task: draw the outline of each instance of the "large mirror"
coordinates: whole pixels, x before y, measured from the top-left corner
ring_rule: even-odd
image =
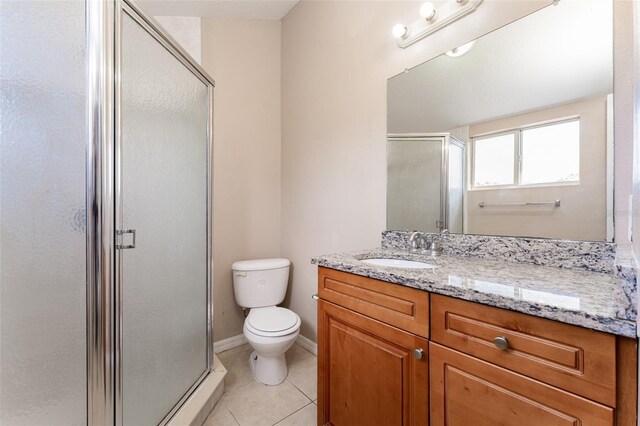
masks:
[[[613,15],[611,0],[562,0],[388,80],[387,191],[387,229],[461,233],[603,241],[613,241]]]

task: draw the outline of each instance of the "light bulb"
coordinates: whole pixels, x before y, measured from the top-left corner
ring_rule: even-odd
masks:
[[[420,14],[425,20],[430,21],[435,17],[436,11],[435,7],[434,6],[431,2],[427,2],[423,3],[420,9]]]
[[[470,42],[446,52],[446,55],[452,57],[458,57],[463,55],[473,48],[476,42],[476,40],[474,40]]]
[[[395,24],[392,30],[392,33],[395,38],[402,39],[406,38],[408,34],[408,28],[402,24]]]

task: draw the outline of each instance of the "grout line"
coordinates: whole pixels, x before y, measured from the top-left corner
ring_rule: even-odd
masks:
[[[236,419],[231,410],[227,407],[225,407],[232,417],[238,426],[240,426],[240,422]]]
[[[294,387],[301,393],[310,401],[313,402],[309,396],[302,390],[298,387],[291,381],[287,378],[286,381],[288,382]]]
[[[307,407],[311,404],[313,404],[313,402],[311,401],[307,404],[306,404],[302,407],[288,415],[274,423],[272,426],[277,426],[278,423],[280,423],[286,419],[290,417],[300,411]],[[305,396],[306,398],[306,395]]]

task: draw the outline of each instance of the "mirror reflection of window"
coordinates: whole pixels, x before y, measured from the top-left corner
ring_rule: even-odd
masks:
[[[474,179],[472,188],[491,187],[514,187],[532,185],[555,185],[579,182],[580,142],[580,119],[573,119],[568,121],[564,121],[512,130],[506,133],[494,134],[473,138],[474,160],[472,166]]]
[[[536,184],[579,182],[580,120],[572,120],[572,121],[521,130],[522,140],[521,144],[522,150],[521,158],[522,164],[521,185]]]
[[[516,153],[515,148],[515,133],[509,133],[500,135],[475,138],[473,147],[474,151],[474,187],[485,187],[490,186],[513,185],[516,183],[514,179],[515,157]]]

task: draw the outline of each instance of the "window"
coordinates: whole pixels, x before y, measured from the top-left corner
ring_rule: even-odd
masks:
[[[510,185],[515,184],[515,178],[514,173],[516,161],[515,160],[515,135],[512,133],[503,135],[493,136],[475,140],[474,145],[475,171],[475,177],[474,186],[487,186]]]
[[[500,133],[473,138],[473,188],[503,186],[550,185],[579,182],[579,119],[571,119],[538,126],[533,126]]]

